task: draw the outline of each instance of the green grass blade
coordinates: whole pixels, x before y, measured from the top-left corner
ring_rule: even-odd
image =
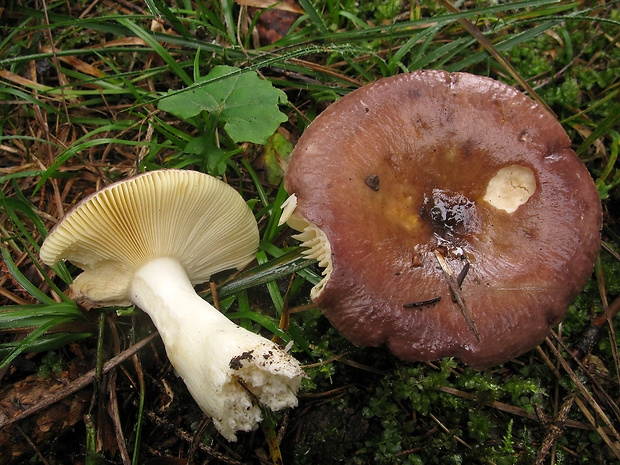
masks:
[[[435,26],[422,31],[416,34],[401,47],[396,52],[390,59],[388,66],[392,74],[396,73],[397,66],[401,63],[405,55],[410,52],[413,47],[417,45],[420,41],[426,37],[422,45],[418,46],[418,54],[423,54],[430,43],[431,39],[435,36],[440,28]]]
[[[227,32],[228,32],[227,37],[231,44],[237,45],[238,41],[237,40],[236,27],[235,22],[233,18],[233,11],[234,0],[221,0],[222,15],[223,14]]]
[[[140,141],[116,139],[112,138],[101,138],[99,139],[89,140],[82,142],[78,141],[59,156],[56,159],[45,172],[41,177],[35,189],[35,194],[47,180],[51,176],[55,174],[59,167],[68,161],[72,157],[81,151],[95,146],[113,144],[118,144],[132,146],[150,146],[154,145]],[[109,128],[104,127],[91,131],[86,137],[91,137],[97,133],[109,130]]]
[[[339,15],[346,18],[356,25],[357,26],[362,29],[367,29],[370,27],[365,21],[361,19],[357,16],[347,11],[341,11],[340,10]]]
[[[253,181],[257,191],[258,196],[262,204],[266,207],[270,206],[270,202],[268,199],[267,195],[259,178],[255,171],[247,160],[247,159],[243,158],[242,163],[244,167],[248,172]]]
[[[76,332],[66,333],[56,333],[44,334],[29,343],[22,352],[33,353],[39,353],[57,349],[69,343],[92,336],[92,332]],[[16,342],[12,342],[0,344],[0,357],[5,357],[11,353],[22,341],[18,341]]]
[[[524,43],[534,38],[557,25],[561,23],[560,19],[559,20],[547,21],[533,28],[515,35],[508,39],[502,41],[494,46],[495,50],[502,52],[509,50],[514,47]],[[445,68],[450,72],[460,71],[474,64],[489,58],[489,54],[487,51],[475,53],[475,54]]]
[[[174,73],[188,86],[192,84],[193,82],[187,74],[177,62],[160,43],[156,40],[154,36],[140,27],[136,24],[128,19],[124,18],[118,18],[118,22],[124,26],[132,32],[138,37],[145,41],[148,45],[151,48],[163,59]]]
[[[29,228],[21,221],[16,212],[16,210],[20,212],[33,222],[33,224],[40,235],[44,238],[47,234],[47,230],[41,220],[28,204],[20,199],[14,198],[8,198],[2,193],[0,193],[0,207],[7,215],[22,234],[22,236],[38,251],[38,245],[33,238]]]
[[[246,319],[257,323],[275,335],[278,336],[287,342],[291,339],[289,335],[280,329],[277,322],[273,319],[265,315],[249,310],[241,310],[237,312],[230,312],[226,314],[229,319]]]
[[[0,364],[0,369],[4,368],[14,360],[19,355],[25,351],[28,351],[34,342],[38,339],[47,331],[57,325],[69,321],[71,321],[64,317],[57,317],[43,324],[34,330],[14,347],[5,357]]]
[[[64,301],[59,303],[45,304],[19,305],[0,307],[0,330],[34,327],[37,327],[54,318],[62,317],[75,320],[85,320],[84,316],[77,306],[74,301]]]
[[[3,246],[1,249],[2,256],[8,271],[18,284],[27,292],[42,303],[51,304],[56,303],[53,299],[41,291],[31,282],[27,279],[16,265],[9,251]]]
[[[276,280],[270,280],[266,284],[268,291],[278,315],[282,314],[284,306],[284,300],[280,292]],[[268,262],[267,256],[264,251],[260,251],[256,253],[257,260],[259,265],[263,265]]]
[[[282,212],[282,205],[288,197],[288,195],[284,189],[283,185],[281,185],[276,194],[274,201],[269,206],[269,220],[263,232],[263,241],[270,243],[275,240],[280,231],[286,227],[285,225],[279,225]]]
[[[582,143],[577,149],[576,152],[579,155],[583,153],[592,143],[601,137],[614,127],[616,127],[620,120],[620,111],[615,113],[611,113],[602,121],[598,124],[596,128]]]
[[[307,259],[303,254],[303,248],[297,246],[291,253],[296,253],[305,260],[306,268],[305,266],[295,270],[297,274],[307,280],[310,284],[316,285],[322,279],[322,277],[307,267],[317,263],[317,261]],[[282,259],[288,252],[279,248],[275,245],[261,241],[260,245],[260,249],[264,251],[268,254],[277,259]]]
[[[192,38],[191,34],[183,24],[177,17],[168,7],[167,5],[160,0],[145,0],[145,2],[153,14],[157,16],[161,15],[168,21],[169,21],[175,30],[185,38],[188,39]]]
[[[14,96],[16,99],[20,99],[30,103],[39,108],[46,111],[51,114],[61,115],[57,108],[37,98],[31,94],[21,90],[2,86],[4,87],[0,87],[0,95],[5,94]],[[41,140],[28,136],[19,136],[26,139],[31,140]],[[2,136],[1,140],[8,137],[9,136]],[[0,63],[0,69],[2,66]]]
[[[292,251],[263,263],[251,269],[238,274],[233,279],[218,286],[217,291],[219,297],[223,298],[253,287],[266,284],[279,278],[287,276],[294,272],[298,272],[316,263],[316,261],[306,259],[301,253],[301,249],[297,248]]]
[[[329,32],[321,14],[310,0],[299,0],[299,3],[302,8],[310,18],[315,26],[317,27],[320,34],[324,36],[327,36]]]

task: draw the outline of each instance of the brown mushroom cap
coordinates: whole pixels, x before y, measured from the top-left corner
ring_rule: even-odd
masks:
[[[473,367],[483,368],[506,361],[539,345],[552,326],[562,320],[568,307],[589,278],[599,249],[602,214],[599,196],[591,176],[571,148],[569,138],[555,118],[522,93],[490,78],[438,71],[419,71],[384,79],[348,94],[325,110],[306,130],[293,152],[285,180],[285,188],[298,199],[290,224],[301,231],[306,224],[316,231],[299,235],[303,241],[325,237],[322,258],[330,273],[313,292],[313,299],[336,328],[355,344],[365,346],[387,345],[396,356],[411,361],[427,361],[454,355]],[[451,272],[455,280],[464,267],[469,267],[459,289],[451,291],[447,277]],[[474,325],[465,320],[468,312]],[[464,305],[454,300],[457,293]]]

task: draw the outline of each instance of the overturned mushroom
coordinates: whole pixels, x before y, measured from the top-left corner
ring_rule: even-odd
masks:
[[[253,430],[261,420],[261,410],[254,400],[273,410],[296,406],[296,395],[303,373],[297,361],[270,341],[236,325],[195,293],[193,285],[207,281],[215,272],[244,266],[252,260],[259,241],[258,229],[253,215],[241,196],[230,186],[208,175],[192,171],[162,170],[147,173],[109,186],[83,201],[56,226],[43,243],[40,254],[43,261],[50,266],[66,259],[84,270],[71,286],[72,297],[104,305],[128,305],[133,303],[149,314],[162,337],[168,357],[200,407],[211,417],[220,433],[229,440],[236,440],[235,432]]]
[[[306,130],[293,152],[285,180],[285,188],[292,195],[285,209],[289,225],[298,231],[308,256],[318,259],[324,268],[324,278],[310,293],[313,300],[336,327],[355,344],[375,346],[385,343],[400,359],[428,361],[452,355],[479,369],[512,359],[539,344],[552,326],[558,323],[591,274],[599,248],[602,217],[599,195],[587,170],[571,149],[569,139],[557,120],[518,90],[488,78],[438,71],[420,71],[384,79],[350,93],[324,111]]]

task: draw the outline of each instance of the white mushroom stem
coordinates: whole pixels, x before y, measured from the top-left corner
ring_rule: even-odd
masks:
[[[216,427],[225,438],[232,441],[236,440],[235,431],[249,431],[255,429],[262,418],[260,404],[274,410],[297,406],[296,394],[304,374],[298,361],[267,339],[241,328],[196,294],[181,264],[176,259],[162,258],[150,262],[139,269],[131,280],[131,300],[150,316],[161,335],[170,361],[203,411],[212,418]]]

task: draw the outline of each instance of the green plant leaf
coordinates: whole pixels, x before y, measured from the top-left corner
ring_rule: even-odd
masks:
[[[282,166],[288,162],[291,153],[293,149],[293,144],[289,141],[280,133],[276,132],[268,140],[263,152],[267,182],[274,185],[279,185],[284,176],[284,170]]]
[[[205,77],[198,82],[220,79],[212,83],[164,98],[159,103],[159,108],[184,120],[197,116],[203,111],[207,111],[213,120],[224,124],[224,129],[234,142],[251,142],[263,145],[283,121],[287,120],[286,115],[279,111],[278,104],[287,102],[286,94],[272,86],[270,82],[259,78],[255,71],[239,73],[239,68],[224,66],[217,66]]]

